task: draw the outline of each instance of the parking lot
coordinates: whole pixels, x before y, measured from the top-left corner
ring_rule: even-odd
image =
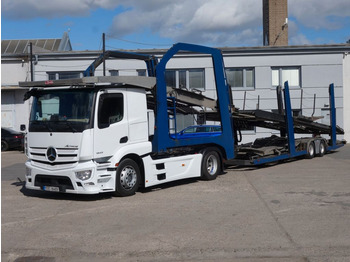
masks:
[[[225,173],[213,181],[203,181],[192,179],[140,191],[134,196],[126,198],[120,198],[104,195],[85,196],[32,191],[23,188],[25,156],[21,152],[11,151],[2,153],[1,192],[2,212],[2,261],[39,261],[43,262],[72,261],[258,261],[350,261],[350,146],[348,145],[335,152],[319,158],[286,162],[261,168],[228,168]]]

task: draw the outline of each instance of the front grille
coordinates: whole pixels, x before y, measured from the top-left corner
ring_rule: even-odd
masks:
[[[43,147],[30,147],[29,149],[29,153],[31,158],[36,165],[42,167],[56,166],[60,166],[62,168],[68,168],[74,166],[78,161],[78,148],[55,148],[57,153],[57,155],[56,159],[52,162],[47,159],[46,153],[48,149],[49,148]]]
[[[48,186],[52,186],[59,187],[65,189],[74,189],[74,188],[71,181],[69,177],[61,176],[56,176],[40,175],[36,175],[34,185],[39,187]]]

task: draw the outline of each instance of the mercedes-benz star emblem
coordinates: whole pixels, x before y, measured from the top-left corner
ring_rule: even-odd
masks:
[[[49,147],[47,150],[46,155],[48,160],[52,162],[56,160],[57,154],[56,149],[52,147]]]

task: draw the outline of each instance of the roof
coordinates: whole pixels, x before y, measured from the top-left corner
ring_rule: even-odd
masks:
[[[115,87],[122,87],[126,85],[136,87],[147,89],[151,89],[156,85],[156,80],[154,77],[136,76],[89,76],[91,77],[86,77],[74,79],[49,80],[45,81],[37,81],[23,82],[19,82],[19,87],[44,87],[49,88],[53,87],[74,86],[79,86],[83,87],[87,86],[89,87],[99,85],[109,84]]]
[[[51,52],[68,51],[72,51],[72,47],[70,41],[69,36],[67,32],[65,32],[61,39],[40,39],[18,40],[1,40],[1,55],[16,54],[25,54],[29,53],[29,46],[32,42],[33,53],[46,53]]]
[[[241,56],[264,55],[272,55],[279,54],[277,55],[294,54],[316,54],[323,53],[321,54],[346,53],[350,53],[350,44],[335,44],[331,45],[314,45],[292,46],[272,47],[268,46],[248,47],[216,47],[222,51],[224,57],[229,56]],[[57,50],[42,52],[39,54],[33,49],[33,53],[40,55],[40,61],[60,59],[60,60],[83,59],[91,59],[91,56],[95,58],[101,54],[101,50],[89,50],[79,51],[81,50],[74,51],[70,48],[69,50],[62,48]],[[115,51],[136,52],[142,54],[153,55],[161,58],[169,49],[146,49],[126,50],[122,49]],[[2,47],[2,61],[22,60],[23,53],[3,53],[3,46]],[[178,56],[185,55],[188,57],[195,56],[207,56],[209,55],[190,52],[179,52]],[[66,34],[69,42],[66,44],[71,47],[67,32]],[[14,40],[2,40],[2,45],[4,41],[16,41]],[[20,40],[24,42],[29,40]],[[63,47],[65,45],[59,44]]]

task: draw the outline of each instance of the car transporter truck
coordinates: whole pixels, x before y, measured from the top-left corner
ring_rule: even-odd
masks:
[[[172,181],[189,178],[215,179],[224,169],[226,165],[258,165],[301,157],[311,158],[323,155],[344,145],[346,141],[337,141],[336,136],[345,132],[336,123],[336,115],[333,83],[329,87],[330,111],[330,126],[315,122],[312,117],[294,116],[291,105],[288,82],[277,89],[278,113],[259,110],[240,110],[234,106],[231,87],[227,83],[223,58],[220,49],[182,43],[178,43],[168,50],[161,59],[150,55],[113,51],[103,52],[86,70],[83,78],[58,80],[20,82],[20,86],[30,88],[24,99],[32,98],[32,106],[25,141],[25,150],[28,157],[26,164],[26,189],[82,194],[93,194],[111,192],[118,196],[129,196],[135,194],[139,187],[149,187]],[[216,88],[217,99],[207,98],[200,93],[168,87],[165,80],[166,65],[171,58],[183,52],[189,52],[210,55],[212,59]],[[109,57],[125,59],[140,59],[146,62],[147,76],[95,76],[95,69]],[[192,114],[198,119],[218,123],[221,127],[219,132],[188,136],[178,135],[176,128],[176,114]],[[249,144],[238,144],[242,137],[241,129],[247,126],[258,126],[281,131],[279,136],[261,138]],[[306,134],[305,138],[296,138],[294,134]],[[324,133],[328,138],[321,137]]]

